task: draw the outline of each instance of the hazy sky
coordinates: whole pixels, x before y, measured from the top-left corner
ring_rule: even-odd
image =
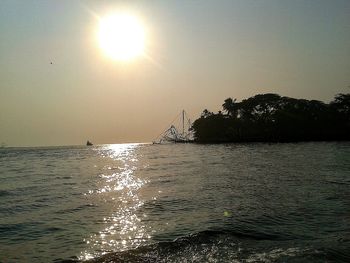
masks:
[[[271,92],[298,98],[318,99],[328,102],[338,93],[350,93],[350,0],[303,0],[283,1],[279,0],[203,1],[92,1],[0,0],[0,141],[10,146],[57,145],[84,144],[88,138],[95,143],[145,142],[155,138],[184,107],[194,120],[206,108],[212,111],[220,110],[223,101],[228,97],[242,99],[260,93]],[[121,8],[139,17],[146,29],[146,47],[147,57],[140,57],[128,63],[115,61],[105,56],[98,45],[96,35],[99,17]]]

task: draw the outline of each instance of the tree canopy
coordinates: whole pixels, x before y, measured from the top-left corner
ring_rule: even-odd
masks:
[[[193,124],[193,129],[195,133],[195,138],[196,142],[209,143],[259,141],[278,142],[299,141],[322,140],[350,140],[350,94],[338,94],[329,104],[316,100],[297,99],[288,97],[283,97],[277,94],[268,93],[266,94],[259,94],[243,100],[238,103],[236,99],[228,98],[222,103],[223,112],[214,113],[207,110],[204,110],[200,117]]]

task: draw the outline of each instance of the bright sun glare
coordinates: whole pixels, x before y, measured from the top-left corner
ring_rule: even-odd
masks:
[[[106,16],[100,19],[98,35],[98,39],[100,47],[107,55],[113,59],[118,60],[125,61],[130,60],[138,56],[143,54],[144,50],[145,34],[143,26],[137,18],[131,15],[125,14],[114,14]]]

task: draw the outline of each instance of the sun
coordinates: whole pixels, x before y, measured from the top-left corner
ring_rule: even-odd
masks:
[[[129,14],[111,14],[100,19],[99,26],[98,35],[98,39],[100,47],[104,52],[108,56],[113,59],[121,61],[127,61],[139,56],[144,53],[145,40],[145,32],[144,28],[142,24],[136,17]]]

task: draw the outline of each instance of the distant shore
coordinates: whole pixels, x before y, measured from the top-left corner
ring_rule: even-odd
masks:
[[[192,127],[194,131],[196,143],[204,143],[267,142],[271,143],[321,141],[350,141],[350,94],[339,94],[328,104],[315,100],[298,99],[281,96],[277,94],[260,94],[253,97],[237,102],[231,98],[226,99],[222,106],[224,110],[217,113],[210,112],[206,108],[199,119],[195,120]]]

